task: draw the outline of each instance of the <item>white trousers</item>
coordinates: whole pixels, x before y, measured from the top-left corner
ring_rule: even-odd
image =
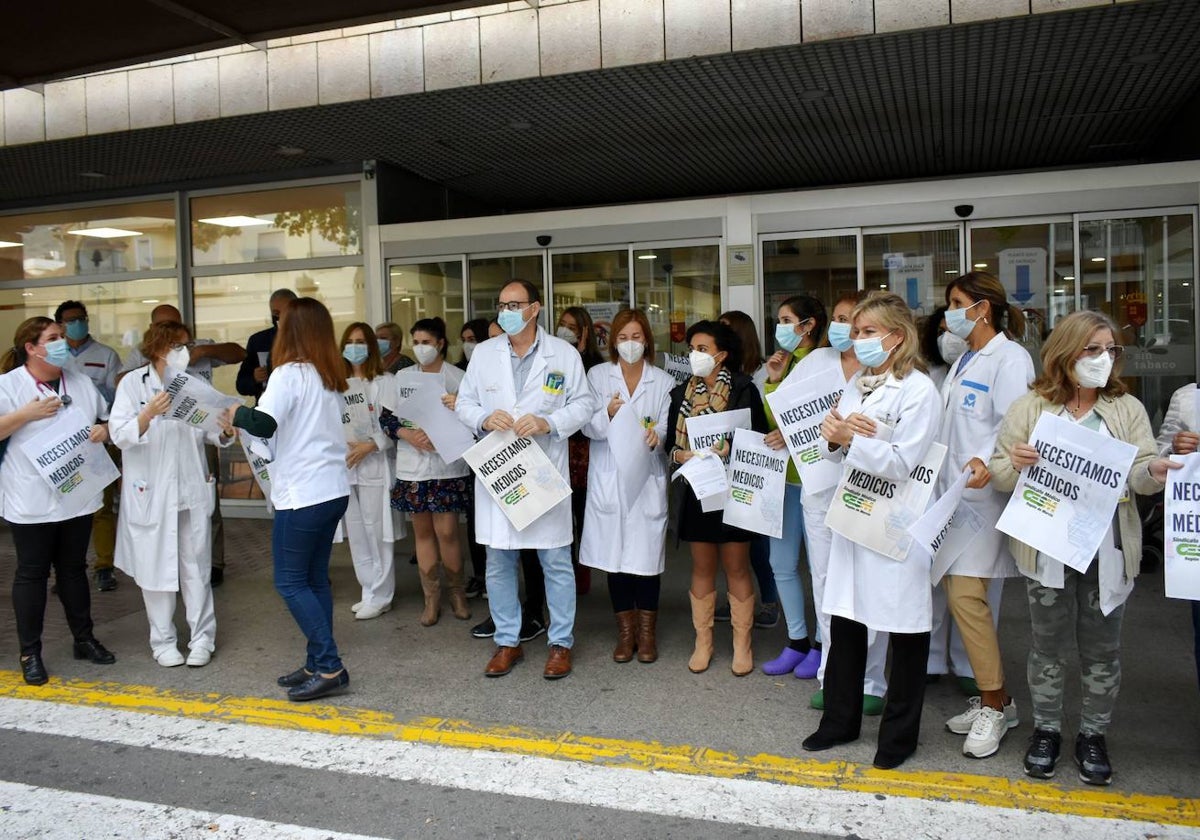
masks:
[[[824,524],[827,508],[814,504],[807,504],[803,507],[806,547],[812,578],[812,593],[823,646],[822,657],[817,676],[819,684],[823,687],[826,664],[829,660],[832,643],[830,627],[831,616],[821,610],[832,543],[832,531]],[[863,694],[881,697],[886,693],[887,683],[885,672],[888,646],[888,633],[868,629],[868,648]]]
[[[927,673],[932,675],[952,673],[959,677],[975,678],[958,628],[949,613],[947,598],[943,585],[940,581],[933,591],[933,619]],[[994,623],[998,628],[1001,600],[1003,592],[1004,578],[993,578],[988,584],[988,600]]]
[[[179,593],[182,597],[190,633],[189,649],[215,650],[216,624],[211,579],[211,553],[208,545],[196,545],[191,538],[191,511],[180,510],[178,529],[179,536],[178,561]],[[143,589],[142,593],[150,628],[150,645],[156,658],[166,651],[177,648],[177,636],[174,620],[177,598],[175,591],[157,591]]]
[[[394,544],[384,540],[384,528],[383,517],[391,515],[389,506],[390,490],[387,486],[352,485],[344,521],[346,535],[349,545],[356,577],[362,589],[362,602],[365,607],[381,608],[390,604],[394,595],[395,583]]]

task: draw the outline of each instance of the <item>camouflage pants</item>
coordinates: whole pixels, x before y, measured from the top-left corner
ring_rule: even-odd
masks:
[[[1086,734],[1104,734],[1110,723],[1121,680],[1119,653],[1124,604],[1106,617],[1101,613],[1100,604],[1097,559],[1085,574],[1066,568],[1063,589],[1046,588],[1031,580],[1026,580],[1032,627],[1032,645],[1028,656],[1027,671],[1036,728],[1060,732],[1063,725],[1063,701],[1066,661],[1073,641],[1077,644],[1081,670],[1082,705],[1079,731]]]

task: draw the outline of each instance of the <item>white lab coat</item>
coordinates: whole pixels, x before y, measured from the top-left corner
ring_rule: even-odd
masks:
[[[460,420],[481,437],[488,433],[482,430],[483,421],[494,411],[502,408],[517,419],[526,414],[534,414],[549,419],[552,433],[533,438],[569,483],[567,439],[590,419],[594,411],[594,402],[579,352],[573,346],[538,327],[529,374],[520,393],[516,392],[511,346],[507,334],[480,343],[474,352],[459,390],[456,408]],[[515,530],[476,477],[475,486],[476,535],[478,543],[500,549],[546,549],[569,545],[572,541],[572,513],[569,497],[520,531]]]
[[[604,571],[648,576],[661,574],[665,566],[665,540],[667,521],[667,479],[663,451],[671,392],[676,384],[674,378],[647,362],[633,394],[629,393],[619,363],[596,365],[586,375],[598,408],[582,430],[590,439],[587,497],[579,557],[582,564]],[[620,490],[621,483],[607,437],[610,424],[607,407],[615,393],[641,418],[651,417],[661,440],[653,451],[646,449],[646,457],[651,459],[651,476],[635,500],[626,500]]]
[[[930,632],[932,620],[932,592],[929,580],[931,557],[914,544],[904,561],[898,561],[859,545],[835,532],[832,541],[823,605],[824,611],[856,621],[873,630],[901,633]],[[854,468],[896,480],[907,480],[912,469],[925,457],[936,438],[940,422],[939,399],[933,383],[924,373],[913,370],[900,381],[891,376],[865,399],[857,387],[861,373],[856,374],[847,386],[836,410],[845,418],[856,411],[893,428],[890,440],[855,436],[847,454],[842,448],[830,452],[827,445],[820,448],[825,457],[844,463],[843,471]]]
[[[973,457],[987,464],[993,453],[1001,424],[1011,404],[1026,392],[1035,375],[1032,360],[1024,347],[999,333],[961,367],[965,357],[960,357],[951,367],[941,390],[942,416],[938,440],[949,448],[939,476],[935,498],[945,492]],[[948,574],[984,578],[1016,577],[1018,572],[1005,535],[994,529],[1009,499],[1009,494],[997,491],[990,485],[980,489],[966,489],[963,499],[983,518],[984,528],[950,567]]]
[[[122,450],[123,475],[114,565],[134,578],[141,589],[166,592],[179,591],[180,536],[178,532],[179,510],[188,510],[191,532],[186,540],[203,564],[204,555],[211,555],[211,515],[215,504],[216,482],[208,472],[204,443],[226,446],[233,440],[222,441],[218,434],[208,435],[199,429],[160,417],[153,417],[144,435],[139,435],[137,415],[163,386],[160,377],[149,365],[130,371],[118,384],[108,427],[113,443]]]

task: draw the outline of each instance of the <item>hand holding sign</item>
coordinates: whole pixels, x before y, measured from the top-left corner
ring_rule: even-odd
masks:
[[[509,412],[502,409],[497,409],[490,414],[483,422],[482,427],[485,431],[505,431],[513,428],[514,420]]]

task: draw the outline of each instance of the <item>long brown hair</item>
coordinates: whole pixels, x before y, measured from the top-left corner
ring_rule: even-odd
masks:
[[[368,355],[363,365],[364,373],[366,380],[371,381],[383,372],[382,361],[377,339],[374,331],[369,324],[362,322],[353,322],[344,330],[339,346],[339,352],[344,350],[348,343],[351,333],[357,329],[362,331],[368,350]],[[353,366],[343,356],[342,360],[347,376],[353,375]]]
[[[1109,317],[1099,312],[1086,310],[1073,313],[1058,321],[1041,349],[1042,371],[1030,387],[1045,399],[1056,405],[1064,405],[1076,395],[1079,385],[1074,373],[1075,359],[1087,344],[1095,331],[1102,328],[1110,329],[1115,342],[1119,343],[1120,333],[1118,328]],[[1106,385],[1097,391],[1107,397],[1115,398],[1127,393],[1127,388],[1120,378],[1121,357],[1117,357]]]
[[[755,324],[749,315],[739,310],[730,310],[721,314],[717,320],[724,323],[732,329],[739,339],[741,347],[741,359],[740,372],[751,377],[764,363],[761,346]]]
[[[1020,309],[1008,302],[1006,291],[1000,281],[992,274],[982,271],[973,271],[954,279],[946,288],[945,293],[947,304],[953,289],[958,288],[974,302],[987,301],[990,309],[989,316],[993,328],[998,332],[1003,332],[1009,339],[1024,332],[1025,321],[1024,316]]]
[[[8,349],[0,361],[0,369],[6,373],[15,369],[25,363],[28,357],[25,348],[26,343],[37,344],[43,331],[56,323],[53,319],[43,316],[35,316],[27,319],[19,325],[14,335],[13,346]]]
[[[891,332],[900,332],[904,340],[891,350],[892,366],[888,369],[898,381],[915,369],[925,373],[926,366],[920,352],[920,342],[912,312],[903,298],[891,292],[877,291],[869,294],[856,306],[851,317],[852,325],[862,315],[869,314],[884,328]]]
[[[272,366],[277,367],[293,362],[313,364],[326,389],[344,393],[348,387],[345,374],[345,361],[340,355],[334,332],[332,318],[328,310],[320,301],[310,297],[301,297],[288,302],[282,313],[271,353]]]

